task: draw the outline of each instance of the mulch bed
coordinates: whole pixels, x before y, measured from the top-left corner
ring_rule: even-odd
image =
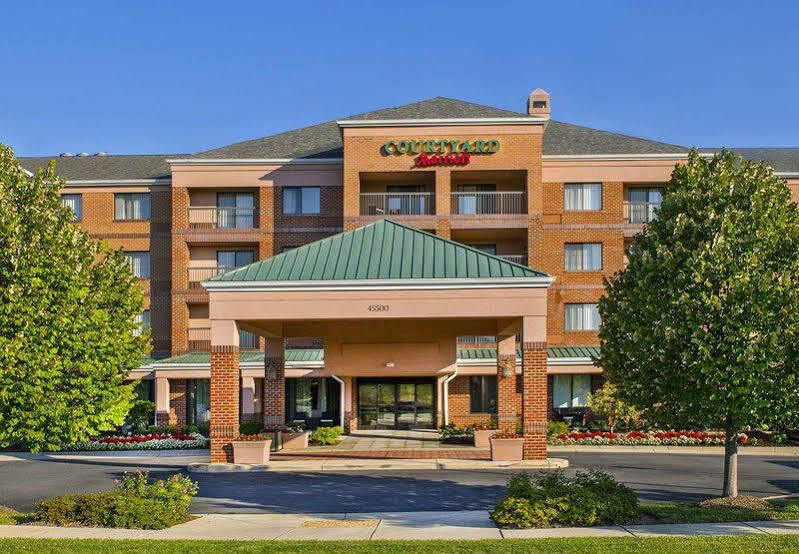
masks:
[[[722,497],[709,499],[698,503],[698,506],[708,508],[748,509],[757,510],[770,510],[775,507],[764,499],[752,496],[741,495],[734,497]]]

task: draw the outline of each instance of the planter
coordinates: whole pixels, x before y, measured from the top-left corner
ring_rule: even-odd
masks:
[[[492,461],[521,461],[523,457],[524,438],[502,439],[491,438],[490,443],[491,457]]]
[[[296,450],[308,448],[310,432],[303,432],[299,433],[283,433],[283,448],[289,450]]]
[[[269,462],[270,452],[271,440],[257,441],[232,441],[233,447],[234,463],[238,464],[261,465]]]
[[[474,447],[486,449],[490,447],[489,441],[490,437],[497,433],[496,429],[477,430],[477,428],[474,432]]]
[[[266,429],[261,433],[269,436],[271,440],[271,446],[270,451],[275,452],[280,451],[284,447],[283,443],[283,439],[284,435],[282,431],[277,429]]]

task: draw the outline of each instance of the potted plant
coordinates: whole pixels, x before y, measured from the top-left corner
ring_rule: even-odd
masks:
[[[259,465],[267,463],[270,457],[270,452],[271,440],[264,435],[242,435],[232,442],[233,446],[234,463],[239,464],[246,464]]]
[[[283,448],[289,450],[306,449],[308,446],[310,433],[303,424],[290,424],[282,427]]]
[[[490,449],[492,461],[521,461],[523,458],[523,450],[524,440],[522,435],[514,433],[506,433],[496,432],[490,439]]]
[[[490,447],[489,440],[497,431],[496,423],[490,422],[482,424],[476,425],[473,427],[474,435],[474,447],[479,448],[486,449]]]

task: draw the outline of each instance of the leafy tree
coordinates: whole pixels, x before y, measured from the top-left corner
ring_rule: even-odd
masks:
[[[589,395],[589,408],[599,417],[605,420],[609,426],[610,432],[614,432],[615,427],[620,423],[639,419],[639,412],[634,406],[622,400],[613,384],[606,382],[602,388]]]
[[[73,223],[74,212],[60,204],[58,191],[65,183],[54,173],[54,165],[31,176],[22,169],[10,148],[0,144],[0,448],[18,444],[34,450],[56,448],[61,444],[82,440],[121,423],[129,408],[133,394],[131,385],[125,383],[128,370],[137,367],[148,348],[148,333],[141,333],[135,318],[143,309],[143,294],[122,255],[95,241]]]
[[[726,430],[723,496],[737,496],[737,434],[747,424],[795,425],[799,408],[799,215],[787,186],[764,164],[742,162],[728,152],[706,159],[693,150],[687,164],[675,167],[656,219],[632,240],[627,268],[605,281],[606,293],[598,304],[602,319],[600,364],[624,401],[647,407],[642,415],[651,423],[673,427],[703,426]]]

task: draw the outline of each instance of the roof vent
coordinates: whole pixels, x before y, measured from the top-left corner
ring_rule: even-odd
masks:
[[[530,115],[548,118],[550,117],[550,97],[549,93],[540,88],[536,88],[530,95],[528,101],[528,114]]]
[[[70,152],[64,152],[59,155],[61,157],[73,157],[73,154]]]
[[[81,152],[76,156],[83,157],[88,157],[89,155],[89,153],[85,152]]]
[[[108,155],[107,152],[104,151],[100,151],[95,154],[95,156],[106,156]]]

